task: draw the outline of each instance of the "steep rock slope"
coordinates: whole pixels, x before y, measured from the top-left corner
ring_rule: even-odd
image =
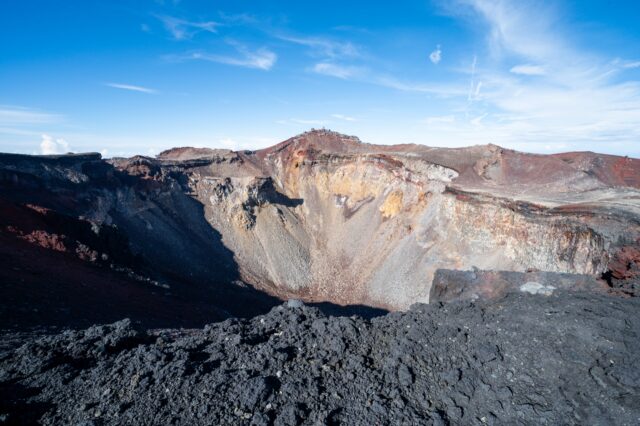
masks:
[[[102,160],[97,153],[55,157],[0,154],[0,235],[9,254],[14,244],[52,253],[108,272],[106,280],[112,282],[115,273],[142,286],[142,292],[210,304],[214,318],[262,313],[276,302],[271,296],[403,310],[415,302],[429,302],[433,279],[439,269],[589,274],[628,294],[637,294],[640,268],[640,160],[587,153],[571,153],[549,156],[520,153],[491,145],[449,149],[409,145],[376,146],[360,142],[356,137],[321,130],[308,132],[261,151],[239,151],[181,148],[165,151],[156,158],[141,157]],[[0,270],[10,284],[3,287],[5,294],[15,294],[22,277],[8,259]],[[41,255],[35,251],[22,257],[24,265]],[[81,277],[71,287],[82,287]]]
[[[189,169],[189,186],[204,206],[207,218],[233,252],[244,280],[273,294],[344,303],[362,303],[396,309],[406,308],[415,301],[427,302],[433,277],[437,269],[533,270],[598,275],[608,272],[611,259],[625,247],[637,247],[640,234],[640,193],[639,160],[616,159],[627,171],[623,180],[601,171],[612,161],[599,162],[596,154],[546,156],[518,153],[490,145],[459,149],[443,149],[414,146],[375,146],[361,143],[357,138],[326,131],[307,132],[263,151],[226,153],[225,160]],[[161,154],[160,163],[186,156],[184,148],[178,155],[171,151]],[[191,152],[192,161],[220,154]],[[575,156],[582,161],[567,161]]]
[[[47,157],[0,154],[0,300],[0,327],[42,325],[85,325],[132,316],[150,326],[193,326],[235,315],[253,315],[268,310],[276,299],[243,285],[238,287],[239,274],[231,252],[221,243],[219,235],[204,218],[202,205],[186,193],[179,182],[185,175],[162,171],[157,167],[147,168],[145,161],[130,160],[130,166],[148,172],[144,177],[120,171],[101,159],[99,154]]]

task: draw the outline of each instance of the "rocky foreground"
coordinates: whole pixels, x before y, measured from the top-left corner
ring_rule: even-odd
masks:
[[[249,320],[231,319],[197,329],[143,331],[128,320],[49,336],[5,333],[0,351],[0,423],[86,424],[245,424],[249,425],[340,424],[634,424],[640,423],[640,301],[595,294],[557,291],[550,296],[510,293],[498,300],[415,305],[406,313],[394,313],[368,320],[357,317],[330,317],[297,301],[290,301],[266,314]]]

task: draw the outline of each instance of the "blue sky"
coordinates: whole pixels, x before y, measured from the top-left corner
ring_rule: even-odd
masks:
[[[202,146],[241,149],[261,149],[312,127],[325,127],[356,136],[371,144],[418,143],[434,146],[461,146],[490,143],[530,152],[588,150],[640,157],[640,2],[577,1],[477,0],[377,2],[363,1],[151,1],[86,1],[4,0],[0,5],[0,151],[31,153],[100,151],[109,156],[140,154],[152,155],[172,146]]]

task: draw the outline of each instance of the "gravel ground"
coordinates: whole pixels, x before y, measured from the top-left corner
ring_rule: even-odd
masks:
[[[456,302],[414,306],[406,313],[393,313],[368,320],[357,317],[327,317],[317,309],[293,300],[272,310],[269,314],[245,320],[232,319],[197,329],[144,331],[128,320],[54,335],[6,334],[0,347],[0,423],[90,424],[233,424],[262,425],[325,424],[435,424],[640,424],[640,300],[585,293],[556,292],[549,296],[510,293],[500,300],[480,302]]]

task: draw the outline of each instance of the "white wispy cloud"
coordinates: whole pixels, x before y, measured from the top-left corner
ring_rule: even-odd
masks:
[[[191,21],[171,16],[163,15],[155,15],[163,24],[165,28],[172,36],[175,40],[183,40],[192,38],[196,34],[202,32],[217,33],[217,29],[221,24],[214,21]]]
[[[319,56],[323,56],[329,59],[344,58],[353,58],[361,56],[361,49],[349,41],[337,41],[321,37],[311,37],[291,36],[278,34],[274,36],[281,40],[311,48],[312,52]]]
[[[640,138],[640,82],[624,78],[623,70],[635,67],[634,61],[613,60],[604,53],[599,53],[574,45],[565,36],[567,28],[551,5],[525,0],[459,0],[443,5],[450,15],[464,19],[470,25],[487,31],[487,55],[481,55],[471,68],[471,75],[466,104],[460,111],[465,111],[465,119],[433,133],[434,139],[455,141],[459,144],[485,143],[490,142],[537,151],[543,150],[547,146],[600,150],[613,146],[626,146],[630,152]],[[505,62],[520,63],[513,67],[504,67]]]
[[[494,1],[490,0],[456,0],[442,3],[444,8],[452,15],[465,19],[469,19],[472,24],[476,23],[479,16],[489,25],[488,39],[490,43],[490,48],[496,53],[505,50],[529,58],[547,58],[550,52],[560,52],[571,53],[572,50],[558,34],[556,28],[559,19],[551,3],[542,3],[531,0],[521,0],[517,1],[509,0]]]
[[[321,62],[313,65],[312,71],[319,74],[330,76],[342,79],[350,79],[358,76],[362,74],[362,68],[354,66],[344,65],[328,62]]]
[[[248,13],[244,13],[232,14],[224,12],[219,12],[219,16],[225,25],[256,25],[260,24],[260,19],[256,16]]]
[[[277,61],[277,55],[273,52],[266,48],[261,48],[254,51],[250,51],[245,49],[239,50],[240,56],[229,56],[216,54],[212,54],[204,52],[195,52],[188,55],[183,59],[195,59],[249,68],[261,69],[266,71],[271,69]]]
[[[326,61],[317,63],[309,70],[315,73],[345,80],[356,81],[392,89],[405,92],[422,93],[442,97],[447,97],[462,96],[466,94],[465,88],[457,83],[451,83],[415,82],[402,80],[394,76],[380,73],[373,70],[366,66],[352,65],[346,65],[339,63]]]
[[[435,116],[427,117],[423,122],[430,125],[435,124],[446,124],[455,123],[455,116],[453,115],[446,115],[444,116]]]
[[[58,123],[63,120],[63,116],[41,111],[34,109],[16,106],[4,105],[0,105],[0,126],[21,126],[28,125],[51,124]]]
[[[353,117],[341,114],[332,114],[331,116],[334,118],[345,121],[351,121],[349,122],[357,121],[357,119]]]
[[[441,47],[439,44],[436,49],[430,53],[429,58],[432,63],[437,65],[441,60],[442,52]]]
[[[239,148],[239,144],[236,140],[229,138],[223,138],[218,141],[219,145],[224,148],[227,149],[236,150]]]
[[[480,126],[483,119],[487,117],[489,113],[485,113],[481,115],[473,118],[469,121],[471,125],[476,126]]]
[[[640,68],[640,61],[634,61],[630,62],[626,62],[622,64],[622,67],[626,69],[629,69]]]
[[[70,151],[69,145],[64,139],[60,138],[55,139],[51,136],[46,134],[41,135],[40,152],[43,155],[64,154]]]
[[[311,49],[313,55],[325,58],[308,69],[314,73],[341,79],[360,82],[389,88],[400,91],[429,94],[441,97],[447,97],[458,96],[465,93],[463,88],[456,84],[439,84],[428,82],[410,82],[372,69],[363,62],[369,57],[361,47],[349,41],[340,41],[325,37],[313,36],[295,36],[272,33],[275,38],[292,43],[308,47]],[[435,64],[439,63],[442,58],[441,44],[428,57]],[[475,87],[479,90],[481,85]]]
[[[520,64],[522,65],[517,65],[511,68],[510,72],[515,74],[528,75],[537,76],[546,74],[546,71],[544,67],[538,65],[524,64]]]
[[[466,89],[461,85],[457,83],[430,83],[406,81],[401,80],[393,76],[377,73],[364,66],[343,65],[327,62],[322,62],[314,65],[310,70],[315,73],[345,80],[356,81],[368,84],[384,87],[403,92],[421,93],[446,98],[466,95]],[[481,85],[477,85],[478,92]]]
[[[446,98],[464,96],[468,93],[467,92],[464,86],[458,83],[428,83],[403,81],[391,76],[381,75],[374,75],[369,77],[368,82],[381,86],[401,91],[408,92],[421,93],[433,95],[439,97]]]
[[[119,89],[137,92],[145,93],[150,94],[155,94],[159,92],[157,90],[141,86],[126,84],[110,82],[111,83],[105,83],[106,86]]]
[[[278,58],[277,54],[266,47],[262,47],[255,50],[251,50],[246,46],[234,40],[227,40],[226,44],[232,47],[235,51],[236,55],[213,53],[202,51],[189,52],[184,54],[176,55],[168,55],[164,58],[171,61],[201,60],[248,68],[258,69],[268,71],[274,66]]]
[[[482,82],[476,82],[477,55],[474,54],[470,69],[470,75],[468,92],[467,97],[466,113],[468,113],[471,108],[474,101],[476,101],[479,96],[482,84]]]

